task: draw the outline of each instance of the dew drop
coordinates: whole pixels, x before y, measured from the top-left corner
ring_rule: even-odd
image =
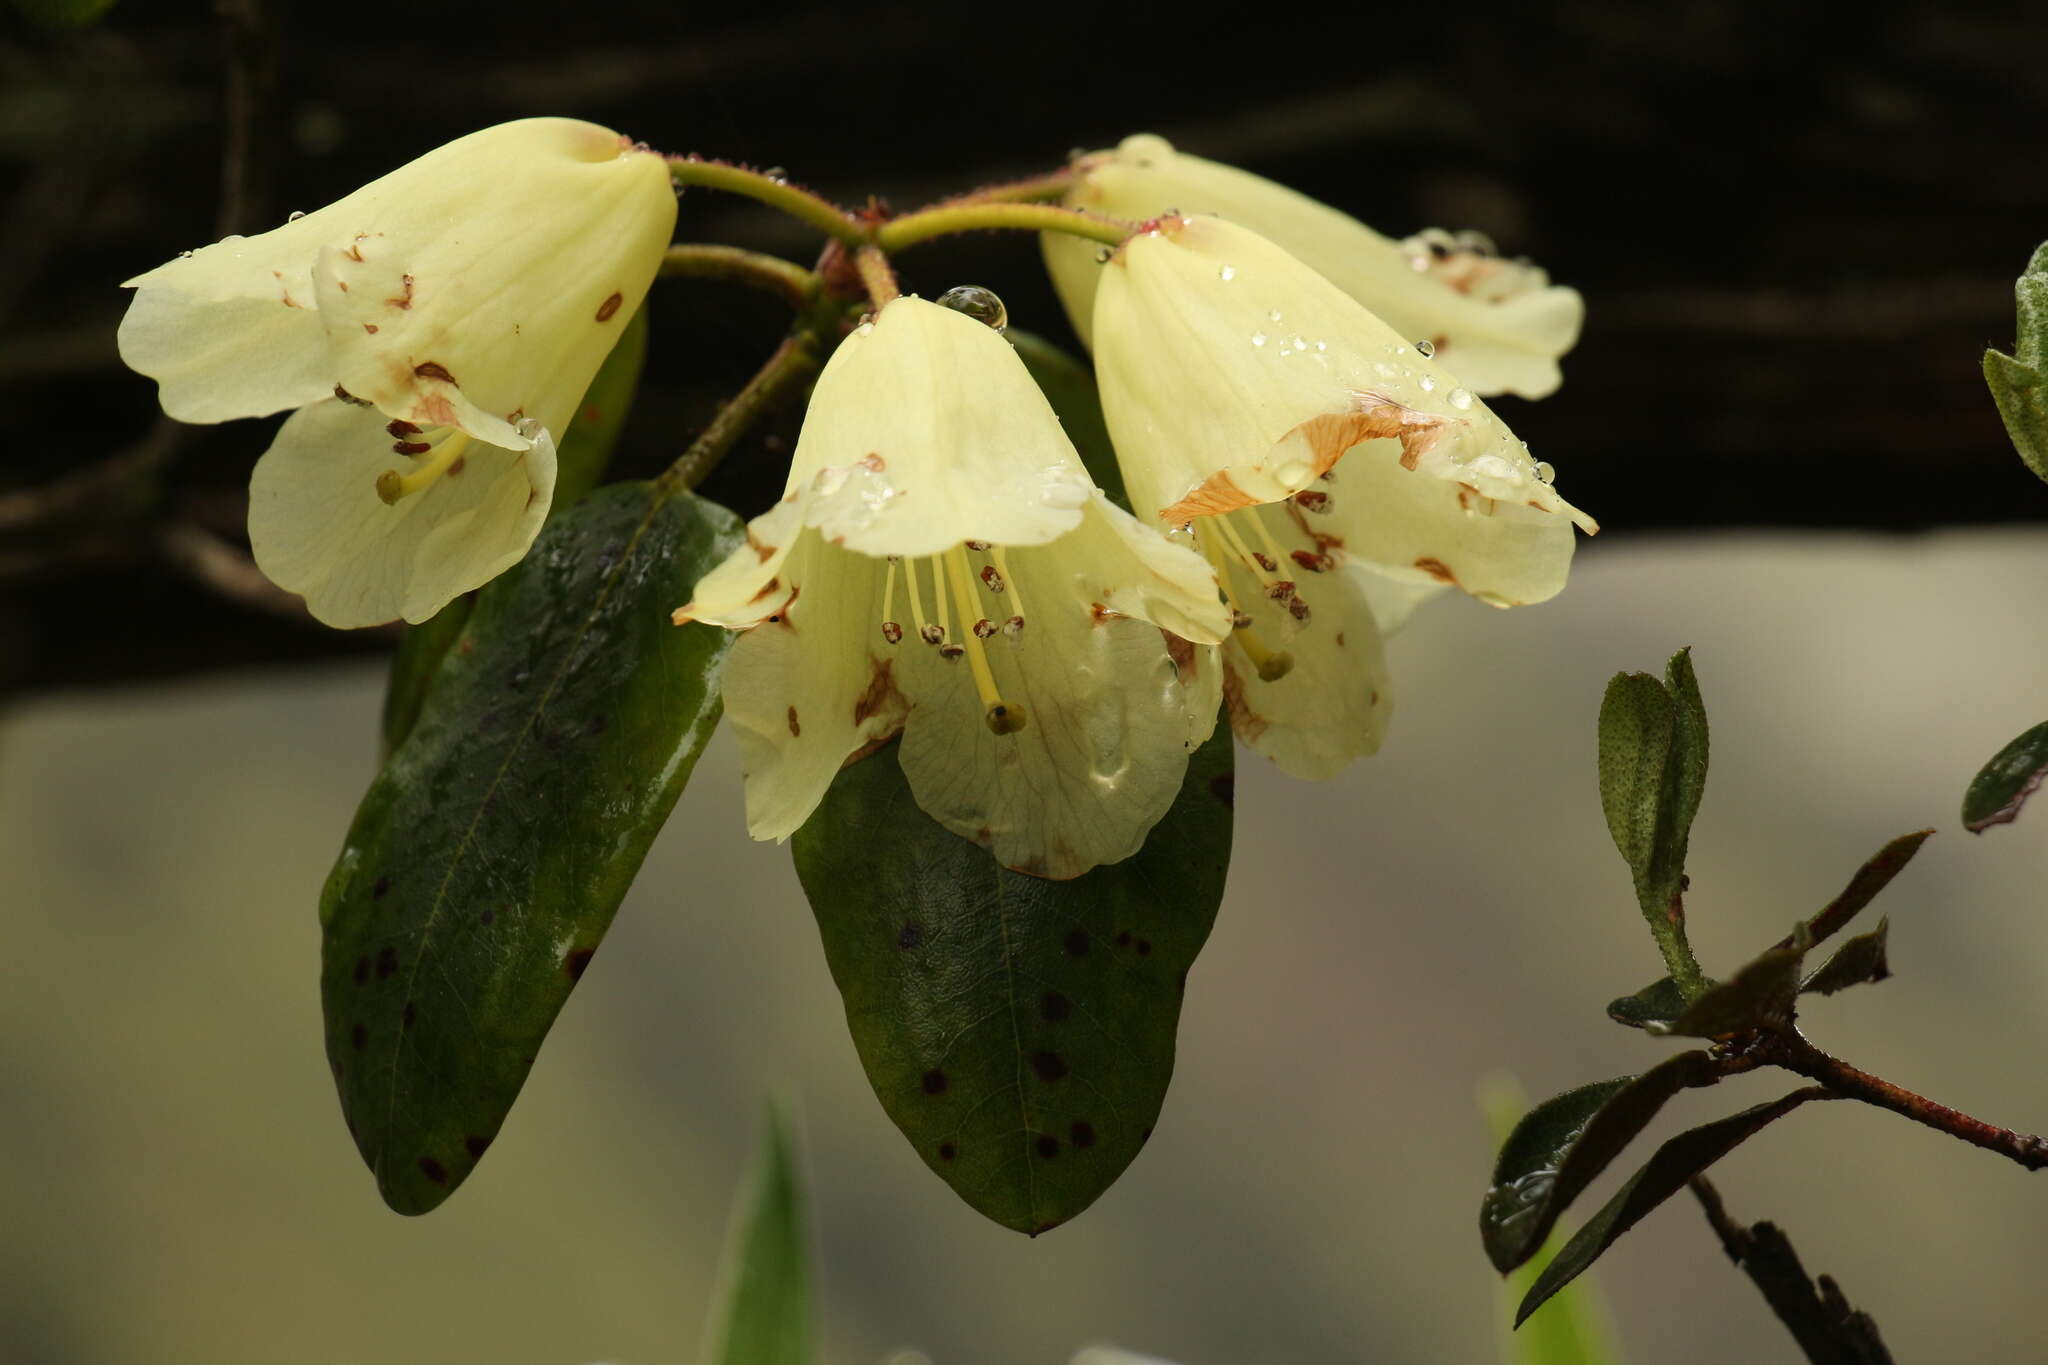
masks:
[[[179,252],[179,258],[184,259],[192,257],[195,253],[193,250],[187,250]]]
[[[1255,347],[1263,347],[1266,343],[1268,338],[1264,332],[1256,332],[1250,336],[1251,344]]]
[[[1281,311],[1276,309],[1269,312],[1269,320],[1276,323],[1282,321],[1282,315]]]
[[[1318,352],[1326,352],[1328,348],[1326,342],[1318,340],[1315,344],[1315,350]]]
[[[1291,462],[1280,467],[1276,472],[1276,476],[1283,485],[1291,489],[1298,489],[1313,481],[1314,472],[1308,464],[1301,462]]]
[[[1538,461],[1535,466],[1535,476],[1542,483],[1546,485],[1553,484],[1555,477],[1555,468],[1548,462]]]
[[[1433,376],[1425,374],[1419,378],[1419,384],[1424,393],[1433,392],[1436,387],[1436,381]]]
[[[1415,344],[1416,351],[1425,359],[1433,357],[1435,350],[1434,344],[1427,340],[1418,340]]]
[[[1005,332],[1007,325],[1007,310],[1001,299],[992,291],[981,286],[966,285],[949,289],[935,300],[939,305],[959,312],[988,326],[999,333]]]
[[[294,210],[288,214],[287,222],[295,222],[305,217],[306,215],[305,211]]]
[[[1295,351],[1305,351],[1308,347],[1307,341],[1302,337],[1298,335],[1292,339],[1292,346]]]
[[[788,174],[786,168],[779,166],[773,166],[766,169],[763,173],[767,179],[776,184],[787,184]]]
[[[1474,401],[1474,396],[1470,391],[1463,388],[1456,388],[1449,393],[1448,400],[1453,407],[1462,410],[1470,409]]]
[[[869,321],[862,321],[855,330],[857,334],[863,336],[870,335],[874,329],[874,324]]]
[[[1113,257],[1114,253],[1111,247],[1102,246],[1097,249],[1095,258],[1099,264],[1108,264]]]
[[[1220,279],[1226,282],[1232,281],[1236,276],[1236,272],[1235,267],[1225,264],[1220,267],[1219,274]]]

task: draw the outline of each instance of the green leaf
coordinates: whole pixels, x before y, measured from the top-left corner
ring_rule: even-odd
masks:
[[[1562,1212],[1650,1122],[1668,1100],[1684,1089],[1714,1084],[1717,1078],[1711,1057],[1704,1050],[1677,1054],[1645,1073],[1588,1085],[1560,1094],[1528,1111],[1503,1146],[1479,1215],[1482,1242],[1494,1267],[1505,1275],[1539,1250]]]
[[[726,510],[687,495],[661,496],[649,484],[616,484],[555,517],[522,563],[483,589],[459,643],[447,654],[413,731],[370,786],[321,898],[326,1045],[348,1124],[389,1205],[404,1214],[432,1210],[466,1177],[501,1126],[556,1015],[596,948],[654,836],[668,815],[720,713],[714,678],[729,639],[725,631],[668,623],[699,577],[742,541],[741,523]]]
[[[1828,1093],[1816,1087],[1793,1092],[1781,1098],[1690,1130],[1667,1141],[1570,1240],[1545,1269],[1521,1304],[1516,1321],[1518,1326],[1547,1299],[1593,1264],[1609,1246],[1677,1191],[1755,1133],[1808,1100],[1823,1097]]]
[[[1669,663],[1666,682],[1642,673],[1617,675],[1608,685],[1599,716],[1599,768],[1602,803],[1613,842],[1631,867],[1639,903],[1655,929],[1666,922],[1682,888],[1689,830],[1703,794],[1709,753],[1706,718],[1687,651],[1680,651]]]
[[[1809,944],[1802,925],[1794,945],[1769,949],[1724,981],[1719,981],[1685,1007],[1673,1020],[1645,1024],[1651,1034],[1719,1038],[1789,1019],[1792,1002],[1799,991],[1801,966]]]
[[[1809,947],[1824,941],[1845,926],[1881,892],[1913,858],[1934,830],[1926,829],[1895,838],[1859,868],[1843,891],[1803,926]],[[1795,933],[1774,946],[1779,949],[1790,949],[1801,931],[1795,928]]]
[[[1616,999],[1607,1005],[1607,1013],[1614,1021],[1633,1028],[1644,1029],[1655,1023],[1666,1023],[1678,1017],[1684,1008],[1683,996],[1674,980],[1668,975],[1633,994]]]
[[[1987,348],[1982,361],[1984,376],[2004,424],[2022,460],[2041,478],[2048,481],[2048,243],[2038,248],[2015,286],[2017,315],[2015,355],[2009,356]]]
[[[1080,1213],[1120,1175],[1152,1132],[1170,1079],[1183,989],[1221,901],[1230,850],[1233,755],[1227,725],[1190,758],[1181,793],[1137,855],[1066,881],[1048,881],[1004,869],[982,848],[945,830],[915,806],[892,744],[841,771],[820,808],[792,840],[796,867],[811,902],[863,1067],[886,1111],[926,1162],[973,1208],[1002,1225],[1036,1235]]]
[[[1963,802],[1962,817],[1965,828],[1979,834],[1993,825],[2012,822],[2026,802],[2048,775],[2048,721],[2023,732],[1986,763],[1970,783]]]
[[[1130,511],[1129,501],[1101,407],[1092,369],[1059,347],[1034,334],[1011,327],[1006,334],[1054,410],[1094,481],[1118,507]]]
[[[637,388],[647,345],[647,309],[638,309],[589,386],[558,451],[557,480],[550,515],[551,519],[593,487],[608,465]],[[460,636],[475,601],[474,593],[455,598],[427,622],[403,628],[389,675],[382,719],[383,753],[387,758],[411,731],[445,654]]]
[[[1800,993],[1816,993],[1830,995],[1854,985],[1880,982],[1891,975],[1887,959],[1888,918],[1881,918],[1876,930],[1848,939],[1825,964],[1805,979],[1799,987]]]
[[[116,0],[13,0],[14,8],[30,22],[50,30],[83,27],[99,21],[113,6]]]
[[[812,1365],[814,1352],[806,1205],[797,1173],[788,1115],[776,1105],[769,1112],[745,1190],[736,1205],[720,1270],[720,1286],[714,1296],[712,1325],[702,1358],[706,1365]]]

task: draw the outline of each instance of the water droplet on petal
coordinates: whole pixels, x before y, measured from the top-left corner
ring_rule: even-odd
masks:
[[[874,329],[874,324],[870,321],[862,321],[856,329],[856,334],[862,336],[870,335]]]
[[[1424,374],[1418,381],[1421,388],[1425,393],[1433,392],[1436,387],[1436,380],[1432,376]]]
[[[1535,466],[1535,475],[1540,482],[1546,485],[1553,484],[1555,477],[1555,469],[1550,463],[1538,461]]]
[[[1297,351],[1305,351],[1309,345],[1303,337],[1297,335],[1292,340],[1293,349]]]
[[[1314,477],[1314,472],[1311,466],[1302,462],[1291,462],[1280,467],[1276,472],[1276,476],[1281,483],[1291,489],[1298,489],[1310,483]]]
[[[1220,267],[1219,274],[1220,279],[1226,282],[1234,280],[1236,273],[1235,267],[1225,264]]]
[[[1278,309],[1269,311],[1269,321],[1279,323],[1282,319],[1282,313]]]
[[[1449,393],[1448,400],[1453,407],[1462,410],[1470,409],[1474,402],[1474,396],[1470,391],[1463,388],[1456,388]]]
[[[1435,350],[1434,344],[1427,340],[1418,340],[1415,344],[1415,348],[1419,355],[1427,359],[1433,357]]]
[[[192,257],[195,253],[193,250],[186,250],[179,253],[179,259],[184,259]]]
[[[939,305],[962,313],[988,326],[999,333],[1005,332],[1007,325],[1007,310],[1001,299],[992,291],[983,287],[968,285],[949,289],[936,300]]]
[[[289,213],[287,218],[287,222],[295,222],[305,217],[306,215],[305,211],[294,210]]]
[[[1263,347],[1266,343],[1268,338],[1264,332],[1256,332],[1250,336],[1251,344],[1255,347]]]

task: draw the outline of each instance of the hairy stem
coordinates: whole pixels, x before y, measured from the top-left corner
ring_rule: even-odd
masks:
[[[1051,202],[1061,198],[1073,182],[1073,173],[1070,167],[1040,175],[986,186],[938,202],[928,207],[954,207],[970,204]]]
[[[2048,1165],[2048,1140],[1993,1125],[1867,1073],[1819,1049],[1794,1029],[1766,1034],[1762,1048],[1763,1060],[1821,1083],[1840,1096],[1875,1105],[2009,1159],[2032,1171]]]
[[[1688,1183],[1728,1256],[1752,1281],[1813,1365],[1893,1365],[1870,1315],[1851,1308],[1832,1279],[1823,1274],[1815,1286],[1783,1231],[1767,1221],[1745,1227],[1729,1215],[1716,1188],[1703,1176],[1696,1176]]]
[[[854,254],[855,267],[868,296],[877,310],[901,294],[900,288],[886,255],[877,246],[861,246]]]
[[[989,229],[1068,232],[1116,247],[1136,233],[1138,225],[1052,204],[954,201],[913,212],[882,225],[874,232],[873,242],[885,252],[895,252],[936,237]]]
[[[666,251],[659,272],[664,277],[713,278],[742,284],[780,296],[794,308],[802,309],[814,298],[820,282],[817,273],[776,256],[725,245],[692,243],[671,245]]]
[[[811,327],[801,327],[789,334],[745,386],[725,403],[692,445],[660,476],[659,483],[664,490],[693,488],[709,475],[751,425],[782,396],[813,373],[817,367],[817,339]]]
[[[1693,953],[1686,934],[1682,893],[1674,893],[1662,914],[1651,914],[1646,907],[1645,916],[1654,940],[1665,961],[1668,973],[1688,1004],[1707,991],[1711,985]]]
[[[672,157],[668,159],[671,178],[679,185],[704,187],[733,193],[754,199],[824,231],[836,239],[853,245],[868,238],[868,228],[856,217],[830,201],[783,178],[728,163],[688,157]]]

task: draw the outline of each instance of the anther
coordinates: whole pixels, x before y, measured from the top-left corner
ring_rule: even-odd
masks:
[[[892,645],[900,643],[903,633],[901,625],[894,621],[885,620],[881,627],[881,633],[886,642]]]
[[[1310,572],[1321,573],[1333,568],[1333,560],[1326,554],[1304,550],[1294,550],[1290,556],[1297,565]]]
[[[1025,626],[1025,618],[1021,615],[1013,615],[1004,624],[1002,628],[1005,635],[1013,640],[1021,636]]]
[[[941,645],[945,638],[943,630],[935,624],[927,623],[920,628],[920,635],[924,642],[930,645]]]
[[[393,443],[392,449],[396,453],[411,456],[425,454],[433,448],[432,443],[400,440]]]
[[[980,577],[983,583],[991,592],[1000,593],[1005,591],[1005,582],[1001,574],[993,564],[982,567]]]
[[[1285,601],[1290,599],[1295,595],[1296,585],[1292,580],[1277,580],[1266,586],[1265,592],[1267,596],[1276,601]]]
[[[957,643],[950,642],[940,645],[939,652],[941,658],[949,661],[956,660],[965,654],[965,647]]]
[[[1241,630],[1249,628],[1253,623],[1253,618],[1247,613],[1241,610],[1233,610],[1232,626],[1234,630]]]
[[[403,419],[394,419],[386,425],[386,432],[395,438],[403,438],[410,435],[418,434],[421,430],[419,426]]]
[[[1256,562],[1260,568],[1269,573],[1277,570],[1277,563],[1273,558],[1262,552],[1254,551],[1251,556]]]
[[[1293,502],[1308,512],[1322,514],[1331,511],[1332,499],[1328,493],[1316,490],[1303,490],[1293,494]]]
[[[997,628],[988,618],[980,618],[973,624],[972,631],[975,637],[979,639],[988,639],[996,633]]]
[[[1295,621],[1304,625],[1308,624],[1311,614],[1308,604],[1297,597],[1291,600],[1288,604],[1289,611]]]
[[[964,542],[966,548],[971,551],[980,552],[985,552],[991,547],[989,542],[971,539]]]

